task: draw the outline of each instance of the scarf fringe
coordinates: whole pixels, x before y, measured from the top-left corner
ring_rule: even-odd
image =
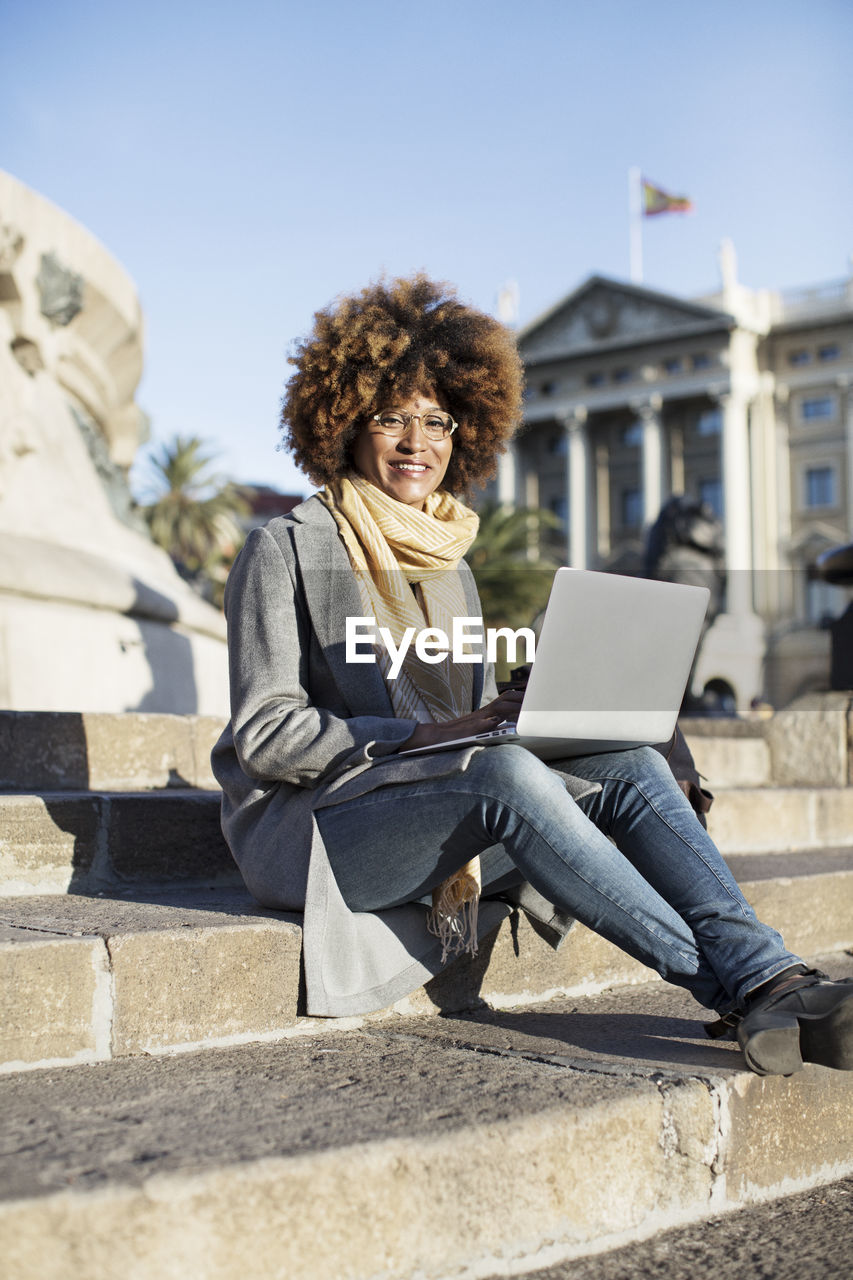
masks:
[[[442,945],[441,964],[445,963],[448,958],[468,953],[473,957],[478,953],[478,915],[480,892],[478,878],[471,874],[463,872],[443,882],[433,893],[433,905],[428,917],[427,925],[429,932],[438,938]]]

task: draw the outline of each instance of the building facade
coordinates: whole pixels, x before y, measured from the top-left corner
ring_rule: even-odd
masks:
[[[853,277],[829,286],[786,294],[750,290],[737,282],[732,248],[725,245],[721,254],[723,285],[717,294],[691,301],[595,275],[518,334],[528,382],[524,427],[503,461],[492,495],[518,506],[547,508],[557,516],[564,530],[566,562],[574,567],[639,572],[646,533],[669,496],[682,494],[709,504],[723,523],[725,553],[725,608],[706,637],[694,684],[727,686],[740,712],[760,697],[780,705],[808,689],[826,687],[830,636],[820,626],[844,610],[851,594],[817,579],[813,565],[823,549],[850,541],[853,524]]]

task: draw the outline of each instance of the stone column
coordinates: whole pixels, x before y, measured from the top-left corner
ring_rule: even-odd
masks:
[[[680,496],[684,495],[685,485],[684,440],[684,432],[681,426],[670,427],[669,438],[669,450],[670,456],[671,478],[669,489],[670,494]]]
[[[527,461],[524,470],[523,506],[536,510],[539,506],[539,477],[534,465]]]
[[[611,550],[611,506],[610,483],[610,452],[607,444],[599,443],[595,449],[596,517],[596,543],[595,550],[597,557],[609,557]]]
[[[722,465],[725,556],[727,579],[727,612],[736,615],[752,612],[751,572],[752,568],[750,458],[748,424],[748,402],[743,394],[733,390],[718,396],[723,413],[722,436]]]
[[[653,395],[649,400],[633,407],[642,423],[642,481],[643,503],[643,525],[647,528],[656,520],[663,504],[666,487],[665,443],[661,411],[663,402],[659,395]]]
[[[519,483],[518,496],[520,505],[532,512],[538,511],[540,504],[539,475],[533,462],[520,450],[518,451],[519,469],[518,479]],[[539,559],[540,533],[534,521],[528,521],[527,540],[527,560],[535,564]]]
[[[569,511],[567,552],[569,565],[574,568],[587,568],[589,555],[588,522],[589,463],[589,443],[587,427],[587,411],[585,406],[576,406],[564,419],[564,425],[567,435],[567,487]]]
[[[845,528],[848,533],[853,535],[853,389],[849,378],[839,379],[839,387],[841,398],[842,420],[845,425],[846,469],[846,490],[844,506],[844,514],[846,518]]]
[[[498,503],[504,506],[515,507],[517,502],[517,454],[515,442],[511,441],[506,452],[498,458],[498,469],[496,486]]]
[[[777,545],[776,552],[778,561],[785,569],[779,576],[776,609],[780,617],[795,613],[795,567],[791,564],[789,548],[792,534],[792,479],[790,429],[790,394],[787,384],[777,384],[774,390],[775,454],[777,506],[776,518]]]
[[[764,662],[766,647],[763,623],[753,610],[752,515],[748,418],[748,397],[736,384],[735,389],[717,396],[723,415],[721,458],[724,504],[723,517],[725,538],[726,608],[716,618],[703,639],[694,669],[693,690],[698,693],[711,680],[723,680],[733,690],[737,712],[742,715],[749,713],[751,700],[764,692]]]

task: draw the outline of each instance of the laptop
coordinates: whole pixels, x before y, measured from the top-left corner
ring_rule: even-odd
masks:
[[[707,588],[561,567],[556,572],[517,722],[490,731],[398,753],[405,755],[476,745],[520,744],[544,759],[606,752],[665,742],[672,736],[702,628],[710,593]]]

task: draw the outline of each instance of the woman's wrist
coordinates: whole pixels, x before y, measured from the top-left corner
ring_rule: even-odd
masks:
[[[413,734],[399,745],[398,750],[401,751],[417,749],[423,747],[433,745],[440,740],[438,724],[418,723]]]

